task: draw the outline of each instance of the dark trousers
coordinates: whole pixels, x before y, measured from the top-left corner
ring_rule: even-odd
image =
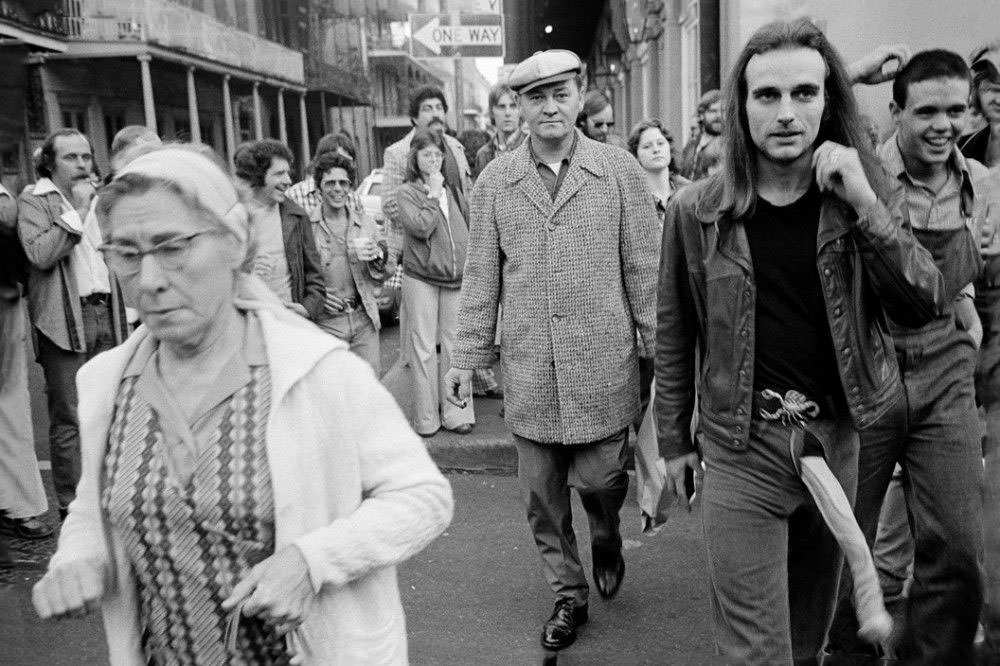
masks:
[[[823,455],[849,500],[853,498],[859,435],[847,417],[812,421],[802,427],[752,420],[748,449],[736,451],[707,437],[701,438],[705,470],[702,508],[717,650],[736,666],[754,666],[817,663],[834,609],[843,558],[833,534],[829,530],[799,475],[798,462],[804,450]]]
[[[84,304],[82,309],[86,347],[88,351],[84,353],[68,351],[61,348],[38,331],[38,360],[45,376],[49,419],[50,454],[53,480],[57,502],[60,509],[65,510],[74,498],[76,487],[80,477],[80,448],[77,404],[76,373],[83,364],[97,354],[113,347],[115,343],[109,305],[94,305]]]
[[[869,543],[873,542],[882,503],[897,461],[903,468],[906,504],[914,540],[913,580],[909,592],[905,627],[896,654],[903,664],[973,664],[972,647],[983,597],[978,557],[982,543],[980,487],[982,478],[981,431],[974,400],[973,373],[978,353],[968,335],[947,324],[908,338],[896,337],[897,356],[903,377],[903,393],[889,414],[862,434],[855,515]],[[849,578],[845,577],[839,596],[837,617],[830,635],[830,651],[862,655],[874,652],[856,638],[857,627],[850,598]]]
[[[589,589],[577,547],[572,521],[570,487],[577,489],[588,517],[593,551],[600,557],[620,551],[622,544],[619,515],[627,492],[628,476],[624,469],[627,446],[627,429],[608,438],[591,444],[571,445],[541,443],[514,435],[518,456],[518,475],[527,512],[528,521],[543,563],[544,576],[558,598],[572,598],[580,603],[587,603]]]

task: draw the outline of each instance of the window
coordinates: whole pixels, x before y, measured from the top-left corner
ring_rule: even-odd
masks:
[[[118,112],[112,112],[104,115],[104,127],[108,153],[111,154],[111,147],[115,134],[126,126],[124,113]]]
[[[64,107],[62,111],[62,123],[64,128],[69,128],[76,129],[85,134],[88,133],[85,110],[81,109],[66,108]]]

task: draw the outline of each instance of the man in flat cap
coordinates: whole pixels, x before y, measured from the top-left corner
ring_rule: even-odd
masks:
[[[618,514],[626,494],[628,479],[624,469],[628,428],[639,412],[639,359],[653,356],[656,278],[659,240],[655,212],[641,167],[626,151],[588,139],[573,126],[581,110],[584,88],[579,57],[569,51],[552,50],[534,54],[516,67],[509,80],[531,134],[520,147],[497,157],[482,173],[473,190],[470,238],[452,370],[446,380],[450,399],[457,403],[470,399],[472,370],[490,365],[497,324],[497,305],[503,306],[501,363],[505,380],[505,420],[515,439],[528,521],[542,558],[544,573],[557,598],[554,611],[542,630],[542,646],[556,650],[570,645],[588,614],[588,586],[573,532],[569,488],[576,487],[588,516],[592,541],[594,583],[602,597],[611,598],[618,591],[624,572]]]

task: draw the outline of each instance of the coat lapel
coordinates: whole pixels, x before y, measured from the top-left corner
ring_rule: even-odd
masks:
[[[557,193],[553,208],[553,214],[557,213],[584,185],[593,176],[600,177],[604,175],[603,165],[592,148],[592,142],[581,135],[578,136],[575,152],[570,161],[567,173]]]
[[[728,216],[724,215],[718,218],[717,223],[718,235],[717,248],[719,252],[737,264],[748,273],[753,273],[749,244],[743,225],[738,223]]]
[[[295,224],[298,218],[288,208],[284,203],[279,208],[279,212],[281,220],[281,224],[283,241],[286,251],[292,239],[292,236],[295,229]]]
[[[528,147],[528,141],[524,141],[517,149],[508,174],[508,182],[516,185],[527,198],[547,217],[552,213],[553,206],[552,200],[539,175]]]

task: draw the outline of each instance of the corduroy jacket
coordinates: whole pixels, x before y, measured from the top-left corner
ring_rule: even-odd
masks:
[[[463,282],[453,367],[469,369],[490,367],[493,361],[498,305],[502,303],[501,363],[505,382],[505,420],[512,432],[538,442],[570,444],[590,443],[619,432],[634,421],[640,409],[638,359],[653,354],[655,319],[655,286],[659,227],[645,175],[635,159],[624,150],[588,139],[579,132],[575,151],[553,202],[529,150],[530,138],[515,150],[500,155],[487,165],[472,191],[469,251]]]
[[[669,203],[664,225],[659,285],[655,404],[660,452],[668,460],[694,451],[690,430],[695,398],[695,353],[700,351],[700,376],[698,380],[699,428],[703,435],[734,450],[746,449],[750,431],[754,379],[755,311],[756,290],[751,256],[743,221],[729,217],[710,205],[699,208],[699,199],[719,183],[719,174],[685,188]],[[886,204],[880,203],[859,217],[849,205],[831,195],[823,195],[817,239],[817,263],[841,381],[855,427],[863,430],[881,417],[898,397],[900,379],[886,318],[915,327],[930,321],[948,305],[943,280],[929,252],[916,241],[903,215],[904,194],[897,182]]]

